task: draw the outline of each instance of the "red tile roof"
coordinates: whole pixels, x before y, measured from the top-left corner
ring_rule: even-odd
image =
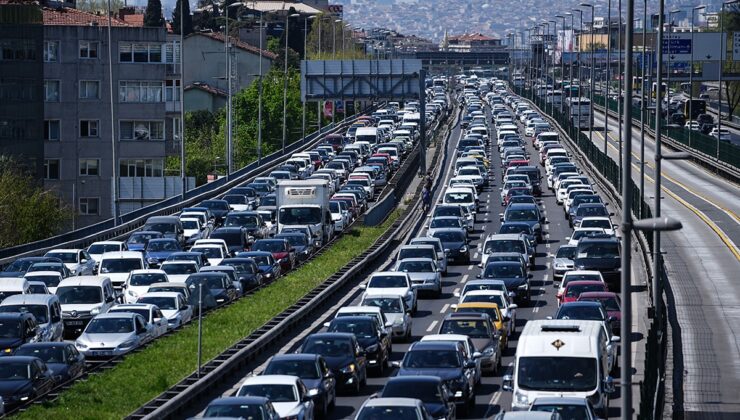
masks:
[[[139,27],[143,27],[144,25],[144,15],[142,14],[130,14],[128,15],[124,15],[123,17],[123,21],[128,24],[132,26]]]
[[[58,8],[43,7],[43,19],[44,25],[53,26],[108,26],[108,19],[107,15],[90,13],[75,9],[62,7]],[[118,27],[126,27],[133,26],[114,17],[111,20],[111,25]]]
[[[237,38],[231,37],[231,41],[232,45],[243,50],[251,52],[255,54],[259,54],[260,50],[259,48],[246,42],[242,41]],[[218,41],[222,43],[225,41],[224,34],[219,32],[197,32],[189,35],[186,37],[199,36],[205,36]],[[278,58],[276,54],[269,51],[262,49],[262,56],[266,58],[274,60]]]
[[[227,92],[214,86],[212,86],[206,83],[200,82],[195,82],[187,86],[183,89],[186,91],[194,89],[198,89],[209,93],[215,95],[225,97],[227,96]]]
[[[496,40],[496,38],[492,38],[487,36],[480,33],[474,33],[472,34],[464,34],[456,36],[452,36],[448,37],[448,40],[471,41],[489,41]]]

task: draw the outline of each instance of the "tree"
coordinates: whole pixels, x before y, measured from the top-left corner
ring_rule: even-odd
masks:
[[[363,59],[367,58],[366,54],[360,49],[356,47],[350,33],[346,29],[343,22],[335,22],[335,18],[319,14],[311,21],[309,34],[307,41],[307,55],[309,59],[333,59],[335,54],[337,59]],[[343,36],[345,40],[344,45],[342,41]],[[319,46],[319,37],[321,41]]]
[[[144,19],[144,26],[149,27],[160,27],[164,26],[165,22],[162,12],[162,5],[160,0],[148,0],[147,5],[145,12]]]
[[[278,56],[273,64],[273,68],[280,69],[281,72],[284,68],[285,46],[284,41],[279,38],[269,37],[267,40],[267,50],[274,53]],[[288,50],[288,65],[289,69],[299,69],[300,65],[300,57],[298,52],[289,47]]]
[[[740,61],[736,61],[732,60],[732,43],[733,37],[732,33],[740,31],[740,5],[736,4],[729,4],[724,13],[719,17],[722,21],[722,27],[728,35],[726,40],[725,45],[730,47],[727,53],[727,60],[722,64],[723,68],[723,73],[735,74],[740,72]],[[740,104],[740,81],[734,80],[724,80],[723,92],[725,96],[719,98],[720,109],[719,114],[720,118],[722,117],[721,106],[723,98],[725,99],[728,110],[727,118],[731,119]]]
[[[36,183],[33,177],[19,166],[16,161],[4,156],[0,156],[0,247],[7,247],[31,242],[46,238],[60,233],[66,223],[71,217],[70,209],[60,204],[59,197],[49,190],[45,190]]]
[[[189,6],[189,1],[177,0],[175,8],[172,17],[172,23],[171,21],[173,32],[176,34],[180,34],[180,25],[181,27],[180,19],[181,13],[180,8],[183,3],[184,5],[183,14],[184,26],[183,35],[185,36],[193,32],[193,21]]]

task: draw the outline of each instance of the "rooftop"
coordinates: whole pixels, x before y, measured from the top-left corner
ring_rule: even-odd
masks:
[[[243,50],[256,54],[260,54],[260,49],[257,47],[248,43],[238,39],[239,38],[230,37],[231,44],[236,47]],[[186,38],[198,36],[204,36],[213,39],[222,43],[225,41],[224,34],[219,32],[198,32],[190,34]],[[266,58],[273,60],[277,59],[278,56],[274,53],[263,49],[261,55]]]
[[[77,9],[61,7],[55,8],[47,7],[43,7],[43,24],[49,26],[107,26],[109,21],[107,15],[85,12]],[[111,26],[122,27],[129,27],[133,26],[113,16],[110,21]]]

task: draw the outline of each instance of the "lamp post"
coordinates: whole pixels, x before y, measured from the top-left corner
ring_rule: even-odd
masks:
[[[670,107],[670,98],[671,100],[670,91],[671,64],[671,60],[674,58],[671,46],[670,37],[671,32],[672,34],[673,22],[673,15],[679,13],[681,10],[674,9],[669,11],[668,37],[669,39],[667,44],[668,46],[668,62],[666,76],[666,117],[669,117]]]
[[[662,110],[662,100],[661,95],[663,66],[662,62],[663,54],[663,36],[665,0],[660,0],[659,7],[659,24],[656,42],[657,63],[656,76],[656,85],[655,124],[655,166],[654,170],[655,176],[655,197],[653,214],[656,218],[660,216],[661,176],[661,162],[662,130],[661,126]],[[654,233],[653,254],[653,282],[652,286],[653,292],[653,303],[656,310],[656,317],[659,317],[659,308],[660,296],[659,292],[661,284],[659,275],[660,263],[660,236]],[[660,325],[661,320],[656,318],[656,322]]]
[[[180,90],[179,88],[180,97],[180,170],[182,190],[182,200],[185,201],[186,187],[186,176],[185,153],[185,122],[184,99],[184,83],[185,79],[184,66],[184,8],[181,0],[180,9],[180,29],[179,27],[180,35],[179,39],[180,43],[179,50],[180,70]]]
[[[590,68],[590,85],[589,89],[590,93],[589,116],[589,142],[592,143],[593,131],[593,96],[595,85],[595,75],[594,70],[595,62],[594,49],[595,51],[594,40],[594,11],[595,7],[591,4],[587,3],[581,3],[580,6],[591,8],[591,24],[590,33],[591,37],[590,48]],[[605,137],[605,154],[606,152],[606,146],[608,137]],[[608,102],[607,105],[607,111],[608,109]]]
[[[554,60],[552,60],[552,68],[551,69],[553,73],[553,86],[551,98],[551,116],[554,112],[554,108],[555,88],[555,79],[554,64]],[[557,22],[553,20],[548,21],[548,23],[553,23],[553,33],[555,37],[556,41],[557,39]],[[548,39],[549,37],[549,25],[548,27]],[[561,99],[561,104],[562,102],[562,97]],[[562,80],[562,76],[561,74],[561,78]]]
[[[573,80],[573,39],[575,34],[574,19],[574,14],[570,12],[566,12],[565,15],[570,16],[571,20],[571,31],[573,32],[571,36],[571,42],[569,50],[569,79],[570,77],[568,97],[572,96]]]
[[[583,35],[583,11],[579,9],[573,9],[573,12],[578,12],[580,21],[580,26],[578,48],[578,78],[579,82],[578,91],[579,95],[578,102],[578,122],[576,126],[579,137],[580,137],[581,127],[581,108],[582,88],[581,90],[582,82],[582,67],[581,62],[582,44],[581,39]]]
[[[691,20],[690,24],[691,38],[692,51],[690,63],[689,86],[689,114],[688,118],[690,122],[690,126],[693,119],[693,84],[694,62],[694,54],[693,50],[694,40],[694,11],[705,9],[707,5],[698,5],[700,6],[693,7],[691,11]],[[691,146],[691,139],[693,130],[691,126],[688,133],[689,149]]]
[[[725,6],[731,4],[740,2],[740,0],[729,0],[722,3],[720,19],[720,53],[718,71],[718,116],[716,150],[716,157],[719,158],[720,148],[720,143],[722,123],[722,69],[724,62],[723,57],[726,53],[724,43],[725,38],[724,29],[724,18]]]
[[[284,74],[283,81],[284,79],[283,103],[282,148],[282,153],[285,153],[287,137],[287,95],[288,73],[288,50],[289,28],[289,19],[293,17],[299,17],[299,14],[286,15],[285,28],[285,45],[284,68]]]
[[[640,216],[642,216],[642,212],[645,194],[645,187],[644,183],[645,179],[645,137],[646,101],[648,98],[645,93],[646,79],[646,69],[647,65],[646,60],[646,38],[647,16],[647,0],[643,0],[643,17],[642,40],[642,58],[641,81],[640,89],[641,99],[640,146],[640,210]],[[652,72],[652,61],[649,72]],[[646,85],[650,86],[650,82]]]
[[[111,4],[111,0],[108,0],[107,4],[108,10],[108,23],[107,28],[108,48],[108,69],[109,85],[110,107],[111,138],[112,172],[113,188],[111,192],[112,212],[114,226],[118,226],[118,218],[119,208],[118,204],[119,196],[119,188],[117,154],[117,146],[115,132],[114,97],[112,51],[111,29],[112,23]],[[79,208],[79,203],[73,203],[75,207],[75,214]]]
[[[606,73],[605,77],[606,81],[605,92],[605,107],[607,111],[606,116],[604,120],[604,126],[605,148],[606,150],[606,144],[608,136],[608,123],[609,89],[611,80],[610,76],[611,60],[610,62],[611,42],[611,0],[608,0],[607,5],[607,46],[606,69]]]
[[[232,166],[233,146],[233,133],[232,129],[233,125],[232,114],[232,85],[231,52],[229,24],[230,17],[229,19],[228,9],[231,7],[236,7],[241,6],[241,3],[233,3],[233,4],[225,6],[223,10],[225,22],[224,45],[226,68],[227,94],[227,100],[226,104],[227,110],[227,130],[226,159],[226,174],[227,180],[230,179],[233,170]]]
[[[262,150],[262,107],[263,79],[263,61],[262,57],[263,49],[263,39],[262,32],[264,28],[263,25],[263,12],[260,10],[259,31],[258,35],[259,37],[259,67],[258,90],[258,132],[257,147],[258,165],[261,164]]]
[[[560,57],[561,65],[561,92],[560,111],[562,115],[564,103],[565,97],[564,89],[563,88],[565,79],[564,68],[564,59],[563,59],[565,47],[565,16],[561,15],[557,15],[554,17],[562,19],[562,26],[564,34],[563,39],[563,44],[561,48],[561,53]],[[557,30],[556,35],[557,37]]]
[[[333,42],[332,59],[336,59],[336,24],[343,22],[339,19],[337,19],[333,21],[333,26],[332,24],[333,30]]]
[[[316,19],[316,15],[312,15],[307,17],[304,21],[304,60],[308,59],[307,55],[307,51],[308,21]],[[302,140],[305,141],[306,135],[306,103],[307,102],[303,101],[302,106]]]

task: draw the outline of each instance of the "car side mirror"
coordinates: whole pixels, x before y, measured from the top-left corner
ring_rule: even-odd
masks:
[[[464,368],[471,369],[476,368],[476,362],[473,360],[469,360],[471,361],[467,361],[464,366],[466,367]]]
[[[512,319],[508,316],[503,316],[503,321],[506,322],[510,321]]]
[[[619,336],[612,336],[610,341],[613,343],[617,343],[621,342],[621,337]]]
[[[506,391],[511,392],[513,391],[513,376],[511,375],[503,375],[502,389]]]
[[[509,304],[509,309],[517,309],[518,307],[518,305],[516,304],[511,304],[510,306]]]
[[[329,328],[330,324],[330,322],[326,322],[324,324],[323,322],[323,326],[326,328]]]
[[[614,380],[611,376],[607,376],[604,380],[604,384],[603,389],[604,387],[604,392],[608,394],[611,394],[615,392]]]
[[[112,303],[114,301],[114,297],[110,296],[108,296],[105,300],[106,303]]]
[[[482,353],[477,351],[473,353],[473,359],[477,359],[482,357]]]
[[[499,213],[499,217],[500,221],[503,221],[504,219],[504,215],[503,213]]]
[[[83,259],[80,260],[80,264],[84,264],[88,262],[88,260],[83,258]]]
[[[391,361],[391,366],[399,368],[401,367],[401,361]]]

